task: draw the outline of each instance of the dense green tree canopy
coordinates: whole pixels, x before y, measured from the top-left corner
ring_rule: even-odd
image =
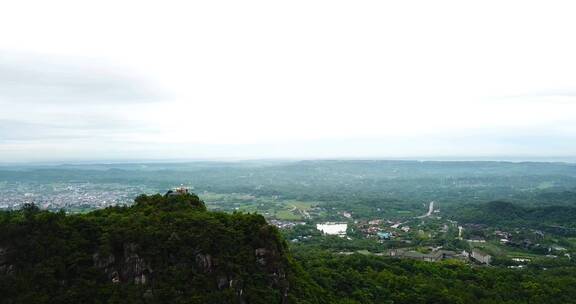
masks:
[[[254,214],[209,212],[195,194],[139,196],[131,207],[114,207],[83,214],[68,215],[64,212],[47,212],[29,204],[17,211],[0,212],[0,303],[322,303],[574,303],[576,298],[576,267],[569,265],[554,267],[540,267],[536,265],[520,270],[497,267],[477,267],[454,261],[431,263],[356,254],[344,255],[326,252],[322,247],[295,246],[290,250],[276,228],[267,224],[262,216]]]

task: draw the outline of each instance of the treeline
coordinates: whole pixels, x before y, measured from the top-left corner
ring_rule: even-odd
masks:
[[[431,263],[356,254],[346,255],[330,253],[319,246],[295,246],[290,249],[275,227],[268,225],[262,216],[254,214],[208,212],[197,195],[139,196],[132,207],[115,207],[84,214],[68,215],[64,212],[46,212],[30,204],[18,211],[0,212],[0,303],[303,303],[307,304],[398,303],[576,303],[576,267],[569,265],[550,267],[530,267],[522,270],[492,267],[476,267],[453,261]]]
[[[573,287],[576,282],[576,267],[567,267],[544,270],[535,268],[520,270],[490,267],[474,267],[455,261],[448,261],[436,263],[386,258],[358,254],[350,255],[337,255],[315,250],[294,251],[297,259],[319,287],[318,293],[322,298],[323,303],[402,303],[410,304],[427,303],[509,303],[548,303],[576,303],[576,291]]]
[[[554,206],[526,207],[503,201],[495,201],[482,204],[468,205],[450,209],[449,215],[460,222],[465,223],[471,223],[484,224],[492,226],[523,227],[546,229],[553,229],[555,226],[559,230],[572,231],[576,226],[576,207],[568,206]]]

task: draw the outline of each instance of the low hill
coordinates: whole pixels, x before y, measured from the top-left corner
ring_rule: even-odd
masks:
[[[576,207],[564,206],[554,206],[526,207],[511,203],[502,201],[494,201],[483,204],[470,205],[464,206],[452,211],[451,214],[457,220],[464,223],[475,223],[491,225],[508,226],[524,226],[536,228],[537,227],[555,227],[576,228]]]
[[[254,214],[229,214],[209,212],[195,194],[140,196],[132,207],[115,207],[84,214],[67,215],[63,212],[55,213],[40,210],[31,204],[19,211],[0,212],[0,294],[2,303],[287,303],[291,295],[291,262],[286,250],[286,245],[275,227],[268,225],[262,216]]]

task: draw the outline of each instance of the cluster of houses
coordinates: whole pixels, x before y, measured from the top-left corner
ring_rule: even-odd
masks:
[[[399,258],[405,258],[424,261],[433,262],[449,259],[454,259],[474,262],[479,264],[490,265],[492,260],[492,256],[474,248],[469,252],[465,250],[461,252],[447,250],[443,250],[440,248],[434,248],[428,253],[424,253],[408,248],[398,248],[396,249],[391,249],[377,255]]]
[[[494,235],[498,237],[501,244],[506,244],[510,242],[511,235],[510,233],[498,230],[496,230],[495,232],[494,230]]]
[[[269,219],[268,222],[273,225],[281,229],[289,229],[299,225],[303,225],[307,223],[306,222],[298,221],[290,221],[274,219]]]
[[[375,219],[366,222],[358,223],[357,227],[362,234],[367,238],[376,238],[381,241],[389,240],[393,238],[398,236],[398,233],[402,233],[399,231],[409,232],[411,228],[406,225],[399,227],[404,223],[388,221],[384,221],[380,219]],[[389,226],[391,228],[386,230],[385,226]]]

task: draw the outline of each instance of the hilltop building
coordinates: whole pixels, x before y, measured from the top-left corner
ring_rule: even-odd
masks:
[[[188,188],[184,187],[177,187],[175,188],[170,190],[164,195],[167,196],[171,196],[186,195],[190,193]]]

